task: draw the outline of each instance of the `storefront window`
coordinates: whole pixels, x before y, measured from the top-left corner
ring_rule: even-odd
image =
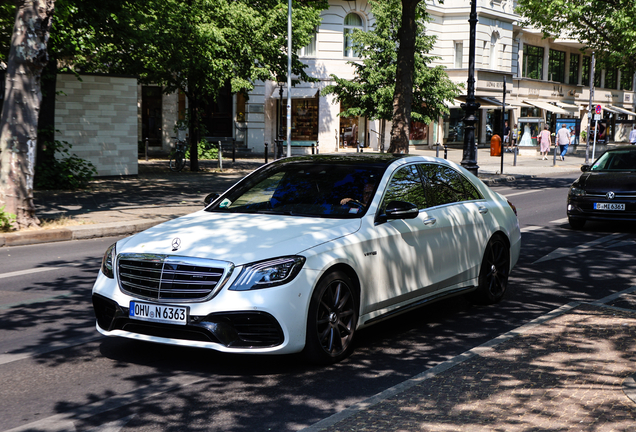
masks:
[[[537,137],[542,127],[543,122],[542,119],[526,119],[520,118],[518,123],[519,125],[519,137],[518,145],[524,147],[537,145]]]
[[[544,48],[530,45],[525,45],[524,51],[523,76],[527,78],[536,79],[543,79],[543,66]]]
[[[587,86],[589,86],[590,80],[591,63],[591,59],[588,55],[583,57],[582,72],[582,85]]]
[[[541,115],[540,109],[535,107],[522,107],[521,110],[521,117],[540,117]]]
[[[409,144],[415,145],[420,144],[428,144],[428,125],[418,122],[413,121],[410,126],[409,137]]]
[[[305,99],[292,99],[292,117],[291,121],[292,125],[291,136],[291,141],[317,141],[318,137],[318,98],[307,98]],[[283,107],[283,129],[285,129],[286,107]]]
[[[464,114],[463,110],[459,109],[450,109],[450,114],[444,117],[444,143],[463,143],[464,139],[464,124],[463,122]]]
[[[340,132],[340,147],[356,147],[360,146],[365,147],[366,145],[365,139],[366,133],[366,122],[364,117],[347,117],[339,116]],[[345,107],[341,106],[341,112],[345,111]]]

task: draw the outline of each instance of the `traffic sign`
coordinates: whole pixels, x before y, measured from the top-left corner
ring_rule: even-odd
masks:
[[[596,105],[595,112],[597,114],[601,114],[602,112],[602,108],[600,104],[598,105]]]

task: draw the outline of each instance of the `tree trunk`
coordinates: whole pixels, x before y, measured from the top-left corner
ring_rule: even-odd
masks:
[[[36,151],[38,117],[41,99],[40,79],[41,73],[48,60],[46,49],[54,10],[55,0],[18,0],[16,7],[16,17],[8,60],[6,74],[5,96],[0,124],[0,206],[6,206],[5,211],[16,215],[16,224],[18,229],[39,224],[35,211],[33,200],[33,181]]]
[[[416,15],[416,8],[421,0],[402,0],[402,12],[401,27],[399,31],[399,37],[400,45],[398,53],[395,90],[394,95],[391,137],[388,153],[408,153],[411,112],[413,98],[414,66],[415,43],[417,34]]]

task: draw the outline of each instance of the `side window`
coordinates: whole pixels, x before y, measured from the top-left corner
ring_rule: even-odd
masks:
[[[409,202],[415,205],[420,209],[426,208],[427,204],[425,192],[422,182],[421,176],[414,165],[411,165],[401,168],[394,174],[388,186],[380,208],[382,213],[384,213],[389,202],[392,201],[402,201]]]
[[[424,164],[420,165],[426,184],[427,189],[426,191],[430,206],[436,206],[463,201],[481,199],[481,196],[474,186],[463,175],[451,168],[444,166],[433,164]]]

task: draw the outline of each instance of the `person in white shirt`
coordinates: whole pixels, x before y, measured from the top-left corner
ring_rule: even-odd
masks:
[[[632,130],[630,133],[629,140],[631,144],[636,145],[636,125],[634,125]]]
[[[560,156],[561,160],[563,161],[568,149],[570,142],[570,133],[567,128],[566,124],[563,124],[561,129],[558,131],[556,139],[556,144],[560,146],[561,151]]]

